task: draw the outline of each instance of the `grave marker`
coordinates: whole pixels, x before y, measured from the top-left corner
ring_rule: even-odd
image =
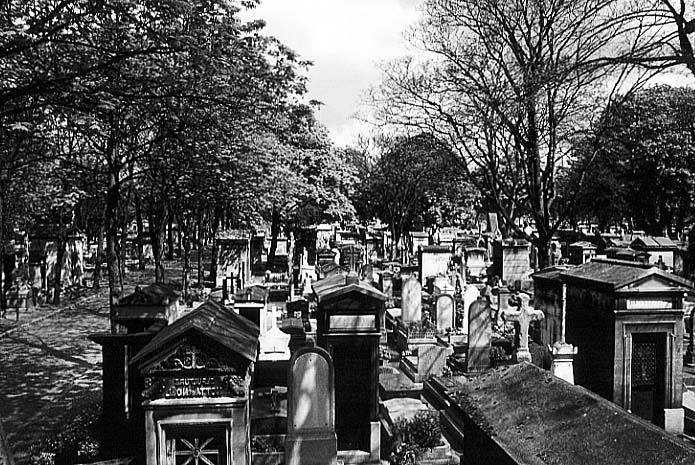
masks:
[[[402,319],[403,323],[415,322],[420,323],[422,316],[422,288],[420,283],[415,276],[411,276],[402,286],[401,297]]]
[[[287,419],[288,433],[285,446],[285,464],[290,465],[335,465],[337,461],[337,442],[335,430],[335,403],[333,362],[327,351],[319,347],[305,347],[298,350],[290,361],[288,372],[288,415]]]
[[[483,371],[490,367],[490,354],[492,330],[491,326],[490,307],[486,298],[479,298],[471,304],[469,311],[467,371],[471,373]]]
[[[438,333],[444,332],[448,329],[454,329],[455,305],[453,297],[447,294],[441,294],[436,302],[436,324]]]
[[[528,340],[528,334],[529,326],[532,321],[538,321],[544,319],[544,314],[541,310],[536,310],[528,306],[530,298],[528,294],[522,293],[516,296],[512,305],[519,308],[519,310],[505,310],[503,316],[506,321],[511,321],[518,322],[520,327],[519,332],[519,346],[517,350],[517,361],[520,362],[524,361],[531,362],[531,355],[529,351]]]

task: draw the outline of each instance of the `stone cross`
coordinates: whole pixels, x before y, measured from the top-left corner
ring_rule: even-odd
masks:
[[[528,343],[528,332],[529,326],[532,321],[538,321],[544,319],[544,315],[542,311],[533,309],[529,307],[530,296],[524,293],[520,293],[510,300],[510,305],[520,308],[517,310],[504,310],[503,315],[505,321],[511,321],[518,322],[520,327],[519,342],[519,346],[517,350],[517,362],[527,361],[531,363],[531,356]]]

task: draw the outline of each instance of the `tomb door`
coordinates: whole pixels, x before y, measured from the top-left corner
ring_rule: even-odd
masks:
[[[666,362],[666,333],[632,333],[631,389],[631,411],[642,418],[663,427],[663,411],[665,403],[665,374]]]
[[[343,343],[334,345],[332,349],[335,373],[335,389],[336,415],[335,422],[338,446],[338,450],[369,450],[370,440],[371,400],[372,392],[370,385],[372,381],[372,349],[369,345],[362,343]]]
[[[167,465],[227,465],[227,430],[224,425],[204,424],[176,426],[167,428],[166,439]]]

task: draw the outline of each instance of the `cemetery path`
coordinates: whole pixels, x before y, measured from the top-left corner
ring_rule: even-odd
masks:
[[[61,429],[84,408],[90,404],[99,403],[101,396],[101,347],[87,338],[88,333],[109,331],[107,288],[97,293],[83,297],[67,304],[65,309],[47,318],[23,325],[0,339],[0,417],[10,445],[19,464],[28,458],[28,450],[41,436]]]

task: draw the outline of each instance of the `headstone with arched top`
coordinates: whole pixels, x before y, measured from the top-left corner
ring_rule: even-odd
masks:
[[[319,347],[305,347],[298,350],[291,359],[288,370],[288,434],[285,446],[285,465],[335,465],[337,461],[337,440],[335,430],[335,406],[333,361],[327,351]]]

